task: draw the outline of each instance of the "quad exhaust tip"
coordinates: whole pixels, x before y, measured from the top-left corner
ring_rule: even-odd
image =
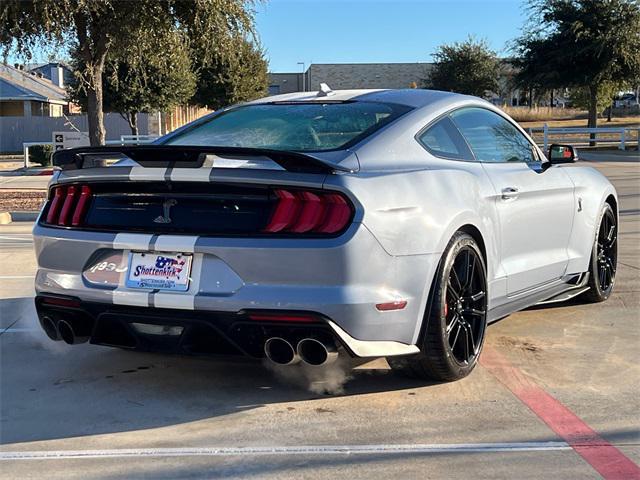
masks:
[[[41,322],[43,329],[48,337],[52,340],[57,341],[61,340],[61,338],[58,330],[56,324],[52,318],[48,316],[43,317]]]
[[[57,330],[61,339],[66,343],[70,345],[84,343],[89,340],[89,335],[79,335],[76,331],[73,326],[70,322],[64,320],[60,320],[57,324]]]
[[[296,351],[301,360],[310,365],[315,366],[319,366],[332,363],[338,358],[338,353],[335,345],[326,343],[314,338],[305,338],[298,342]]]
[[[264,345],[264,351],[266,356],[270,361],[279,365],[292,365],[298,363],[300,359],[291,343],[284,339],[279,337],[274,337],[267,339]]]

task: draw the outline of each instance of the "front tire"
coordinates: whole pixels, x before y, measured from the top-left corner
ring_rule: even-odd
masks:
[[[618,228],[616,216],[613,209],[609,204],[605,204],[602,211],[599,225],[592,250],[590,262],[589,275],[589,290],[584,293],[581,298],[588,303],[595,303],[602,302],[608,299],[613,289],[617,266],[617,244]]]
[[[484,342],[487,311],[487,279],[485,263],[478,245],[470,235],[457,231],[446,248],[434,282],[430,310],[425,313],[426,328],[424,332],[420,353],[412,356],[387,358],[392,369],[418,378],[442,381],[452,381],[460,379],[468,375],[476,365]]]

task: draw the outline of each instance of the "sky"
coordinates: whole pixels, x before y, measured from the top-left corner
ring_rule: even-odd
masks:
[[[297,62],[304,62],[307,69],[310,63],[427,62],[432,61],[431,54],[442,44],[465,40],[470,35],[486,40],[491,48],[501,56],[508,54],[508,43],[519,35],[526,20],[525,0],[300,0],[265,0],[256,5],[256,26],[259,37],[269,60],[269,67],[271,72],[299,72],[303,68]],[[33,63],[48,61],[49,52],[37,52],[34,56]],[[11,55],[8,63],[25,61]]]
[[[508,42],[519,36],[527,15],[522,0],[408,0],[271,0],[256,7],[256,22],[258,34],[267,54],[272,72],[299,72],[303,67],[297,63],[321,63],[430,62],[432,53],[442,44],[465,40],[470,35],[486,40],[491,48],[501,56],[508,54]]]

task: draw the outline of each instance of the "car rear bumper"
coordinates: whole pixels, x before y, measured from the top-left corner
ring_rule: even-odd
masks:
[[[39,267],[36,277],[36,294],[54,294],[75,297],[88,304],[101,304],[107,307],[138,307],[136,311],[161,312],[164,317],[169,311],[177,318],[195,318],[213,311],[214,316],[237,315],[247,310],[300,311],[317,313],[340,341],[352,344],[351,351],[358,356],[379,356],[413,353],[427,294],[438,260],[438,255],[390,256],[364,225],[354,223],[344,235],[331,239],[250,239],[87,232],[35,226],[34,239]],[[163,292],[125,288],[128,255],[132,251],[177,252],[193,254],[192,280],[187,292]],[[375,305],[398,300],[407,301],[405,308],[380,312]],[[93,275],[105,259],[116,266],[114,271]]]

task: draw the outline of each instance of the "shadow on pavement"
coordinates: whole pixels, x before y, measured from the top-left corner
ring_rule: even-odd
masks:
[[[126,351],[85,344],[72,346],[49,340],[39,328],[31,298],[0,300],[0,311],[19,320],[10,331],[0,336],[0,401],[2,418],[0,440],[2,444],[141,430],[184,423],[241,412],[274,403],[292,402],[327,398],[278,378],[260,362],[161,355]],[[342,394],[347,396],[423,387],[425,383],[392,374],[388,369],[353,370]]]

